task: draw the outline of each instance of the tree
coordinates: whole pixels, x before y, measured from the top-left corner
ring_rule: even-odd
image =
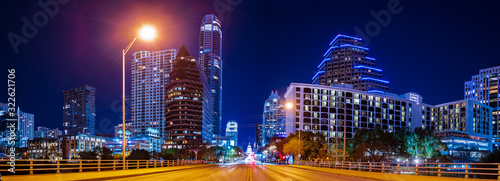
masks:
[[[150,155],[148,151],[144,150],[134,149],[127,158],[127,159],[134,160],[148,160],[150,159]]]
[[[485,163],[500,163],[500,150],[496,150],[496,151],[490,153],[480,159],[480,162]]]
[[[91,150],[87,151],[83,151],[79,153],[80,159],[89,160],[93,160],[97,159],[98,154],[94,151],[90,151]]]
[[[301,158],[310,160],[315,159],[325,159],[330,157],[330,153],[328,152],[328,148],[326,142],[325,136],[319,133],[315,133],[308,131],[302,131],[300,137],[300,150]],[[294,156],[298,156],[299,136],[292,133],[284,140],[283,151],[284,154],[288,154],[292,153]],[[277,146],[278,150],[281,147]]]
[[[441,158],[441,152],[447,150],[446,144],[442,143],[439,137],[435,136],[432,130],[417,128],[413,132],[408,128],[406,129],[402,129],[398,131],[394,134],[397,144],[397,156],[405,158],[413,157],[427,159],[429,160]]]
[[[354,160],[362,160],[379,162],[387,160],[388,156],[394,155],[396,148],[396,142],[393,135],[379,128],[373,129],[364,129],[358,130],[352,139],[350,139],[346,146],[349,148],[345,150],[348,152],[350,158]]]

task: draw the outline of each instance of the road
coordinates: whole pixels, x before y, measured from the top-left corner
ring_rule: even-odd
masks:
[[[182,170],[153,174],[132,177],[128,178],[110,179],[105,180],[118,180],[133,181],[152,180],[159,181],[182,180],[188,180],[192,181],[203,180],[219,180],[223,181],[227,180],[244,181],[249,181],[276,180],[299,181],[335,180],[342,181],[355,181],[368,180],[352,177],[344,176],[323,172],[277,165],[265,164],[218,164],[212,166]]]

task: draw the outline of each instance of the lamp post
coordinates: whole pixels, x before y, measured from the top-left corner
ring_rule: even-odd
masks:
[[[298,154],[297,156],[299,161],[300,159],[300,147],[301,149],[300,145],[301,137],[302,121],[300,119],[300,112],[299,115],[299,132],[298,149]],[[294,113],[295,115],[297,111],[297,110],[295,106],[294,107],[293,103],[289,102],[287,103],[286,104],[286,109],[292,109],[293,107]]]
[[[125,169],[126,151],[125,152],[127,141],[125,137],[125,56],[128,51],[139,36],[143,39],[146,40],[150,40],[154,38],[155,36],[155,29],[149,26],[143,26],[139,33],[133,40],[126,48],[122,50],[122,54],[123,60],[122,65],[123,63],[122,70],[122,121],[122,149],[123,169]]]

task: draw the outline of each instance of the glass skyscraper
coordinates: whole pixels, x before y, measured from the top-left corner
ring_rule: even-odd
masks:
[[[263,121],[263,141],[258,144],[263,146],[269,143],[272,137],[279,135],[279,136],[286,137],[286,132],[285,123],[286,119],[285,110],[282,99],[277,92],[271,92],[271,94],[264,104]]]
[[[17,120],[16,129],[19,133],[18,139],[20,143],[16,143],[16,146],[21,147],[27,147],[27,141],[34,138],[35,137],[34,128],[34,115],[30,113],[26,113],[21,111],[19,107],[17,109]],[[1,135],[0,137],[2,141],[2,145],[5,145],[8,141],[8,137],[9,131],[0,129],[0,133]],[[8,113],[8,104],[6,103],[0,103],[0,116],[4,115],[4,114]]]
[[[375,58],[369,57],[369,48],[362,46],[362,38],[354,37],[339,34],[332,40],[328,49],[323,56],[324,58],[318,66],[318,70],[312,79],[313,84],[331,86],[335,84],[352,84],[354,89],[372,92],[377,92],[381,93],[387,91],[389,88],[389,81],[382,79],[382,70],[378,68],[375,68]]]
[[[201,25],[200,30],[199,55],[199,63],[208,80],[210,87],[210,91],[212,95],[213,99],[213,135],[221,135],[222,105],[222,68],[223,64],[222,57],[222,38],[221,21],[214,14],[204,15]]]
[[[96,110],[95,105],[95,93],[96,89],[88,85],[81,87],[64,91],[63,92],[64,97],[63,102],[63,111],[64,121],[63,125],[64,129],[64,135],[74,135],[81,134],[94,135],[95,125]]]
[[[166,98],[165,89],[169,81],[169,74],[172,72],[173,62],[177,53],[177,49],[170,49],[155,52],[141,51],[133,53],[134,58],[132,61],[131,90],[131,103],[132,107],[131,116],[131,128],[132,136],[137,137],[148,136],[147,128],[154,128],[160,130],[160,135],[161,139],[165,139],[165,102]]]
[[[234,146],[238,146],[238,123],[235,121],[229,121],[227,124],[226,129],[225,136],[230,138],[230,142],[229,145]],[[234,140],[234,144],[233,142]]]

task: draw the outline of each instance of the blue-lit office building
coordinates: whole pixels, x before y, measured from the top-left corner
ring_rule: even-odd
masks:
[[[127,131],[126,130],[125,135],[127,142],[125,149],[127,155],[134,149],[145,150],[153,154],[154,152],[159,153],[161,152],[161,145],[166,142],[160,138],[160,130],[153,128],[146,128],[147,135],[140,137],[131,137],[131,132]],[[104,146],[107,147],[115,154],[122,154],[122,130],[116,130],[115,134],[117,137],[110,139]]]
[[[212,94],[213,102],[213,122],[212,131],[214,135],[221,135],[222,105],[222,73],[223,69],[222,50],[222,35],[221,22],[219,18],[212,14],[204,15],[200,28],[199,56],[199,63],[208,80],[208,83],[210,87],[210,93]]]
[[[64,135],[73,135],[82,134],[95,135],[95,119],[96,115],[95,100],[95,94],[96,88],[86,85],[85,86],[63,91],[63,116],[64,120],[63,124],[64,130]]]
[[[492,116],[492,134],[494,141],[493,149],[497,151],[500,147],[500,94],[499,90],[500,80],[500,64],[495,66],[481,69],[477,75],[473,75],[470,81],[466,81],[464,84],[464,98],[478,101],[489,106],[494,110],[491,112]]]
[[[34,115],[30,113],[22,112],[18,106],[16,112],[14,119],[18,119],[15,121],[17,134],[16,135],[16,147],[23,147],[21,148],[27,147],[27,141],[34,138],[35,137],[34,128]],[[1,135],[0,138],[2,142],[1,146],[2,145],[7,145],[8,141],[8,136],[6,136],[10,134],[10,129],[1,129],[0,132]],[[3,114],[9,113],[8,110],[8,104],[6,103],[0,103],[0,116],[5,115]],[[7,118],[8,116],[2,120],[2,125],[7,124],[11,124],[12,122],[11,118]]]
[[[374,92],[386,92],[389,88],[389,81],[382,79],[382,70],[375,67],[376,62],[375,58],[369,56],[369,48],[361,46],[363,41],[361,38],[338,34],[330,43],[328,50],[323,54],[323,59],[318,66],[318,70],[312,79],[313,84],[331,86],[335,84],[349,84],[353,85],[353,89]]]
[[[264,146],[270,142],[272,137],[277,136],[282,136],[286,137],[285,119],[286,121],[284,103],[280,96],[279,96],[277,91],[275,92],[272,91],[271,94],[264,104],[263,119],[262,130],[263,140],[257,145]]]

